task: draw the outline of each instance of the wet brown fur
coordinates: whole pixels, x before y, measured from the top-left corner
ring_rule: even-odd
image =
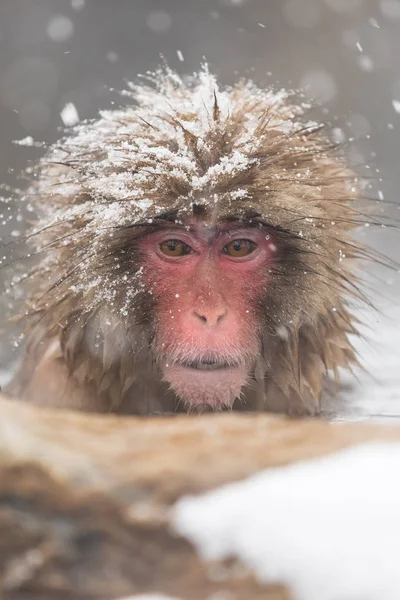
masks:
[[[263,324],[262,355],[254,370],[252,380],[234,406],[242,410],[259,408],[290,413],[317,413],[326,376],[338,377],[339,367],[350,368],[357,360],[348,335],[356,332],[350,304],[363,299],[354,271],[354,261],[366,251],[351,238],[353,230],[365,220],[357,211],[361,193],[357,177],[347,167],[341,152],[320,127],[306,125],[287,132],[272,124],[277,112],[285,120],[301,120],[291,105],[265,108],[257,94],[253,99],[247,83],[240,83],[230,92],[233,99],[245,97],[227,118],[221,116],[217,90],[208,130],[201,141],[190,125],[199,117],[174,110],[154,114],[154,107],[149,107],[147,120],[132,107],[115,115],[115,120],[129,128],[130,122],[140,129],[140,135],[151,148],[166,148],[173,155],[178,152],[176,138],[161,133],[162,123],[182,133],[199,178],[240,146],[247,115],[261,111],[255,134],[259,145],[251,151],[246,168],[230,174],[221,173],[199,191],[192,188],[190,174],[180,175],[166,160],[152,176],[158,159],[137,149],[136,159],[118,167],[103,166],[102,148],[79,147],[79,142],[59,143],[39,164],[38,184],[30,191],[41,216],[30,237],[41,260],[30,278],[32,292],[28,307],[27,347],[22,367],[10,388],[13,394],[37,403],[88,410],[128,413],[169,412],[182,409],[160,378],[156,358],[152,354],[152,298],[140,285],[140,261],[134,241],[146,228],[155,228],[171,220],[203,215],[213,223],[233,218],[264,225],[278,242],[278,259],[272,267],[272,278],[259,308]],[[117,199],[94,190],[95,179],[108,173],[131,171],[132,181],[126,187],[141,190],[153,203],[139,216],[133,212],[129,223],[130,195]],[[106,223],[96,230],[94,210],[115,201],[121,208],[124,219],[121,225]],[[191,89],[168,73],[157,93],[189,98]],[[109,143],[121,150],[125,141],[133,145],[138,133],[116,135],[110,128]],[[126,274],[135,293],[129,296],[122,281]],[[238,188],[246,191],[245,197],[231,197]],[[135,182],[135,177],[148,170],[149,177]],[[81,205],[85,207],[80,214],[68,211]],[[213,202],[203,202],[204,198],[216,198]]]

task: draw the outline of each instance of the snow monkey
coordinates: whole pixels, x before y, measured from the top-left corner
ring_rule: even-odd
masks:
[[[78,124],[41,159],[29,195],[39,217],[28,237],[39,260],[30,275],[29,298],[24,317],[27,326],[25,355],[21,367],[9,389],[11,393],[34,403],[91,411],[142,414],[225,409],[278,411],[293,414],[318,414],[324,381],[357,361],[349,336],[356,331],[350,305],[360,294],[352,264],[365,251],[350,236],[362,219],[356,206],[362,195],[361,186],[338,148],[318,124],[307,119],[308,104],[283,91],[263,90],[247,80],[222,89],[206,67],[187,80],[165,67],[129,88],[130,105],[122,109],[102,112],[97,120]]]

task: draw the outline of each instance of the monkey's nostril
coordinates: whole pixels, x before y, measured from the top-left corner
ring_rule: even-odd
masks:
[[[203,324],[209,326],[214,326],[219,325],[226,315],[228,311],[215,311],[217,312],[210,311],[209,313],[206,311],[196,311],[195,309],[194,313],[195,317]]]

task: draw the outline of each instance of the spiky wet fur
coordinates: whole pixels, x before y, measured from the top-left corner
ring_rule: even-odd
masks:
[[[215,222],[236,218],[265,225],[277,242],[279,260],[271,267],[272,275],[260,306],[263,328],[261,344],[263,352],[238,407],[297,412],[317,412],[324,380],[329,373],[337,376],[339,367],[349,367],[357,361],[348,336],[355,331],[348,303],[362,298],[352,264],[365,251],[351,238],[352,230],[364,221],[357,208],[361,190],[357,177],[347,168],[339,148],[326,137],[320,125],[305,122],[309,106],[293,104],[287,94],[261,90],[250,82],[239,82],[234,88],[221,90],[206,68],[185,82],[167,68],[127,92],[136,103],[116,112],[103,112],[99,120],[77,126],[70,135],[55,145],[39,163],[36,182],[28,194],[41,215],[29,238],[41,259],[31,276],[31,293],[26,319],[28,324],[26,360],[17,379],[19,394],[24,395],[36,364],[54,339],[60,342],[59,359],[66,364],[72,379],[89,388],[100,398],[101,410],[122,410],[128,395],[133,411],[143,412],[142,402],[159,374],[153,354],[152,298],[142,284],[135,239],[143,233],[143,225],[156,228],[166,221],[201,215]]]

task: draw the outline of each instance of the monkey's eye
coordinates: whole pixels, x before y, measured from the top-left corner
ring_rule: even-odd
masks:
[[[170,257],[180,257],[191,253],[192,249],[188,245],[183,242],[179,240],[172,239],[164,241],[160,245],[160,249],[163,254]]]
[[[242,239],[238,239],[233,241],[226,245],[223,249],[223,253],[228,255],[234,258],[241,258],[246,256],[252,253],[256,249],[257,245],[250,240]]]

